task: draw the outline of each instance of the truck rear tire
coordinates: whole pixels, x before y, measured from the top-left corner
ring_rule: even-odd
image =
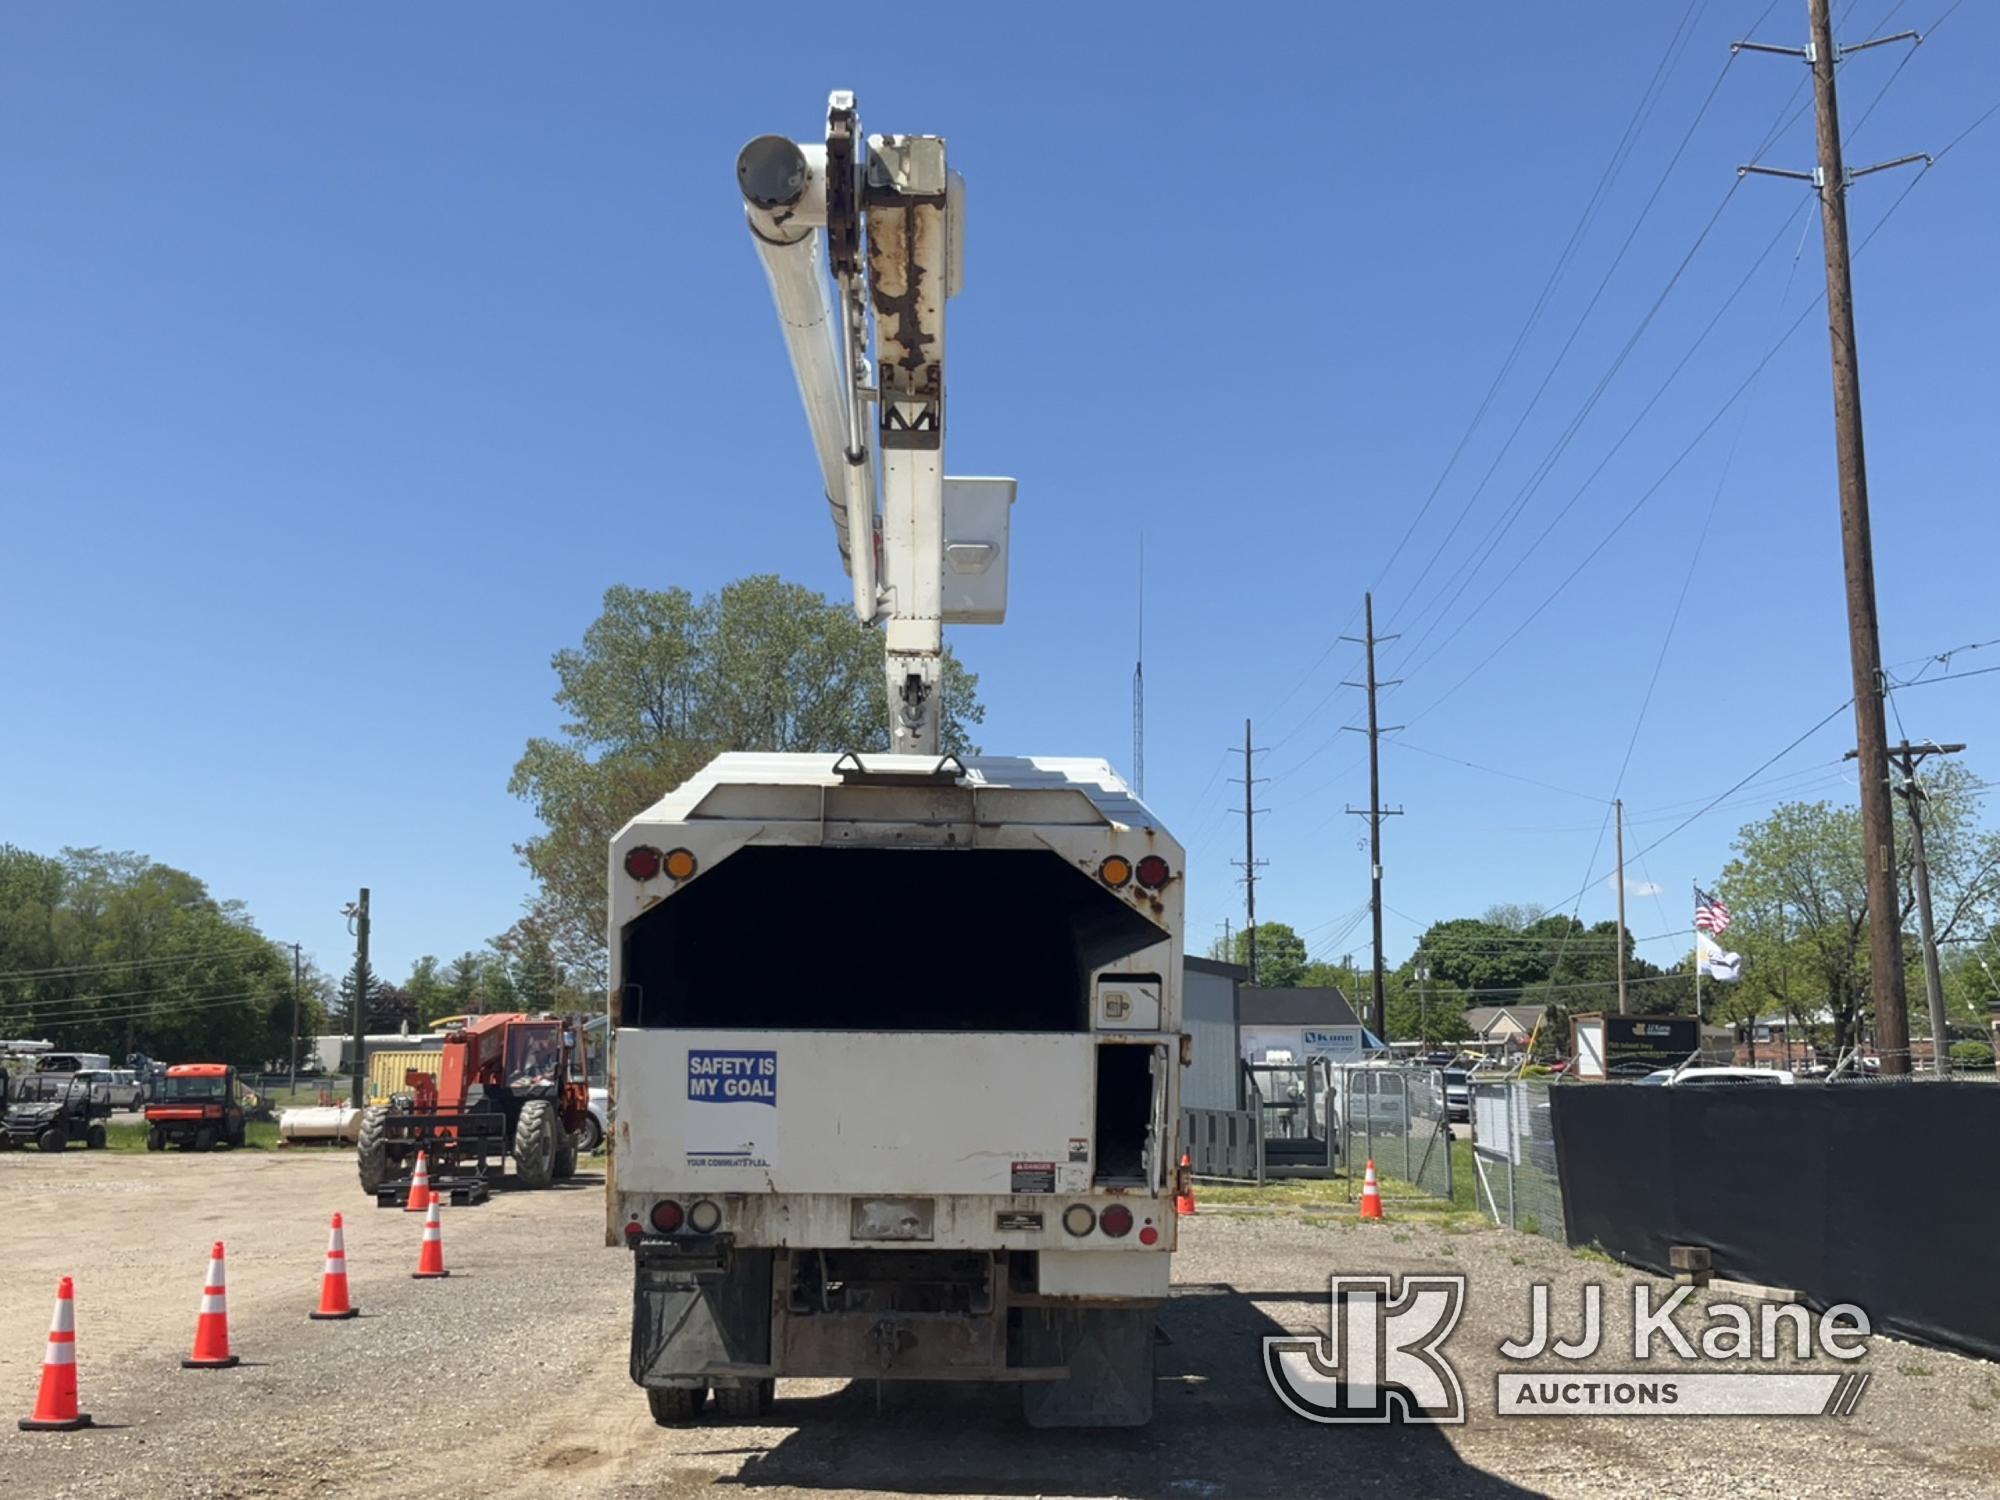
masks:
[[[738,1384],[715,1387],[714,1394],[717,1415],[726,1420],[742,1423],[758,1420],[769,1413],[774,1399],[775,1379],[766,1377],[747,1379]]]
[[[698,1419],[707,1395],[706,1386],[646,1389],[646,1394],[653,1419],[658,1425],[667,1426],[687,1425]]]
[[[554,1179],[558,1138],[563,1132],[554,1104],[546,1100],[531,1100],[522,1107],[517,1123],[513,1142],[516,1176],[522,1187],[537,1189],[548,1188]]]
[[[86,1148],[92,1150],[98,1150],[105,1149],[108,1143],[108,1133],[106,1127],[102,1124],[94,1124],[88,1127],[86,1135]]]
[[[387,1179],[386,1108],[370,1107],[362,1115],[357,1137],[357,1158],[360,1182],[364,1192],[373,1198]]]
[[[60,1152],[66,1149],[69,1137],[66,1130],[60,1126],[55,1126],[44,1132],[39,1138],[39,1148],[45,1152]]]

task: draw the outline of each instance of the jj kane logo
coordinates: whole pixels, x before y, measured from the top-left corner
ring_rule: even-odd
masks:
[[[1693,1333],[1674,1319],[1693,1293],[1684,1287],[1658,1301],[1646,1283],[1632,1286],[1631,1353],[1635,1368],[1608,1370],[1576,1367],[1606,1349],[1603,1287],[1585,1285],[1574,1339],[1555,1337],[1550,1287],[1537,1282],[1530,1289],[1528,1329],[1498,1346],[1502,1358],[1537,1367],[1505,1369],[1496,1378],[1495,1411],[1500,1416],[1651,1415],[1851,1415],[1871,1378],[1853,1370],[1772,1369],[1769,1361],[1809,1361],[1822,1354],[1845,1364],[1863,1356],[1870,1323],[1861,1308],[1841,1303],[1815,1315],[1796,1305],[1712,1303],[1700,1310],[1707,1326]],[[1316,1423],[1463,1423],[1468,1413],[1459,1376],[1442,1350],[1464,1311],[1468,1285],[1464,1276],[1389,1276],[1330,1277],[1330,1312],[1326,1336],[1272,1336],[1263,1340],[1265,1374],[1282,1403],[1297,1415]],[[1737,1368],[1712,1368],[1723,1360]]]

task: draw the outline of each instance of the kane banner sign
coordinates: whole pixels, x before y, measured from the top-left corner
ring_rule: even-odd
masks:
[[[1869,1329],[1867,1314],[1853,1304],[1839,1304],[1816,1316],[1798,1305],[1712,1303],[1701,1310],[1705,1326],[1692,1332],[1674,1319],[1693,1290],[1681,1287],[1656,1304],[1650,1285],[1632,1287],[1630,1369],[1579,1368],[1606,1350],[1602,1286],[1586,1285],[1574,1340],[1554,1337],[1547,1284],[1532,1284],[1527,1331],[1499,1345],[1502,1357],[1531,1367],[1502,1371],[1496,1381],[1495,1410],[1498,1416],[1845,1416],[1855,1411],[1871,1377],[1859,1371],[1776,1369],[1777,1362],[1807,1360],[1819,1353],[1844,1362],[1862,1358]],[[1282,1403],[1295,1414],[1315,1423],[1464,1423],[1468,1412],[1463,1386],[1444,1348],[1465,1309],[1467,1279],[1456,1276],[1335,1276],[1331,1278],[1327,1335],[1268,1337],[1263,1342],[1266,1375]],[[1701,1368],[1727,1360],[1729,1369]]]

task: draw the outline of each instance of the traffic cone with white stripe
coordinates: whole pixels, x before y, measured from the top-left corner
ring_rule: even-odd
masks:
[[[219,1241],[214,1243],[208,1267],[192,1354],[181,1362],[184,1368],[220,1369],[238,1365],[239,1357],[230,1351],[226,1297],[224,1245]]]
[[[334,1213],[326,1255],[320,1307],[308,1316],[315,1320],[342,1320],[356,1317],[359,1309],[350,1302],[344,1245],[343,1215]]]
[[[18,1421],[20,1431],[70,1431],[92,1425],[92,1417],[79,1412],[74,1342],[75,1335],[73,1279],[67,1276],[60,1278],[38,1394],[33,1414]]]
[[[419,1150],[409,1190],[406,1212],[421,1212],[427,1208],[433,1196],[429,1185],[427,1151]]]
[[[450,1274],[445,1266],[441,1235],[440,1196],[433,1194],[430,1199],[424,1229],[418,1270],[413,1273],[413,1279],[441,1279]]]
[[[1364,1219],[1382,1220],[1384,1215],[1374,1161],[1370,1158],[1366,1164],[1359,1216]]]

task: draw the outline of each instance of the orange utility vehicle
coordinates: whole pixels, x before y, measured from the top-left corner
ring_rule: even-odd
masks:
[[[489,1194],[488,1164],[513,1156],[515,1181],[522,1187],[542,1188],[575,1174],[579,1136],[589,1116],[587,1060],[581,1029],[575,1018],[507,1013],[469,1017],[447,1031],[436,1075],[414,1069],[404,1075],[409,1091],[365,1111],[359,1128],[358,1161],[361,1186],[384,1207],[406,1204],[417,1152],[426,1151],[429,1186],[458,1205],[482,1202]]]
[[[168,1067],[156,1095],[146,1107],[147,1149],[157,1151],[170,1144],[206,1152],[219,1144],[238,1148],[245,1142],[245,1111],[241,1087],[234,1066],[217,1063],[185,1063]]]

